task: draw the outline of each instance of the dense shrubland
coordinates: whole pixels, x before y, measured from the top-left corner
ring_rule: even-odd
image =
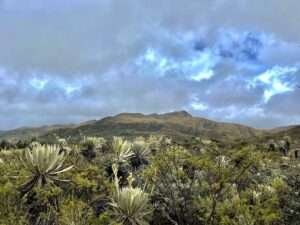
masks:
[[[180,143],[165,137],[150,136],[127,140],[117,136],[109,140],[98,137],[85,137],[81,141],[73,142],[60,138],[50,145],[45,143],[41,144],[35,141],[21,141],[14,144],[7,142],[1,142],[0,161],[0,225],[21,225],[25,224],[42,225],[104,225],[108,224],[141,225],[151,224],[158,225],[300,225],[300,161],[287,156],[289,147],[285,141],[284,149],[277,150],[274,143],[269,144],[259,143],[255,145],[244,143],[229,146],[213,141],[196,138]]]

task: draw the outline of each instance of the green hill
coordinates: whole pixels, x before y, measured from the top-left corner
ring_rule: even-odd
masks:
[[[0,131],[0,140],[10,140],[12,141],[17,140],[21,140],[30,139],[34,137],[38,137],[46,134],[55,130],[57,130],[63,128],[70,128],[73,126],[71,125],[52,125],[52,126],[32,127],[26,127],[12,130],[6,131]]]
[[[146,115],[138,113],[124,113],[109,117],[104,118],[100,120],[94,120],[75,125],[63,125],[47,126],[36,128],[23,128],[0,133],[0,139],[6,139],[13,140],[26,139],[34,137],[38,137],[44,140],[48,140],[56,136],[78,138],[82,136],[101,136],[105,137],[120,136],[132,137],[135,136],[146,136],[151,134],[166,135],[176,138],[184,139],[192,137],[200,137],[229,142],[242,139],[247,140],[251,140],[260,137],[273,138],[271,137],[279,138],[284,135],[288,135],[294,138],[298,138],[300,133],[300,126],[294,126],[269,130],[261,130],[238,124],[218,122],[199,117],[195,117],[184,111],[161,114],[154,114]]]
[[[111,117],[107,117],[100,120],[91,121],[77,125],[43,127],[39,128],[20,129],[0,134],[0,138],[15,139],[21,139],[36,136],[40,137],[43,139],[48,139],[56,135],[60,137],[70,137],[75,138],[81,136],[101,136],[105,137],[118,136],[136,136],[153,134],[166,135],[178,138],[186,138],[194,136],[198,136],[208,138],[219,140],[232,140],[244,138],[250,138],[258,136],[263,132],[246,126],[235,124],[217,122],[203,118],[195,117],[184,111],[179,112],[175,112],[163,114],[153,114],[147,115],[136,113],[124,113]]]

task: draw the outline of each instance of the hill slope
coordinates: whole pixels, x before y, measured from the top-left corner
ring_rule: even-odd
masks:
[[[44,126],[40,127],[28,128],[26,127],[12,130],[6,131],[0,131],[0,140],[6,139],[7,140],[21,140],[30,139],[34,137],[38,137],[46,134],[52,131],[57,130],[63,128],[70,128],[73,126],[71,125],[54,125],[50,126]]]
[[[169,136],[183,139],[195,136],[224,141],[233,141],[239,139],[251,139],[259,137],[282,137],[283,135],[287,135],[298,138],[300,133],[300,126],[294,126],[269,130],[260,130],[238,124],[217,122],[203,118],[195,117],[184,111],[163,114],[154,114],[146,115],[138,113],[124,113],[111,117],[107,117],[100,120],[94,120],[75,125],[63,125],[45,126],[37,128],[23,128],[5,132],[1,131],[0,134],[0,139],[8,139],[13,140],[26,139],[34,137],[39,137],[45,140],[53,139],[54,136],[79,138],[81,136],[101,136],[105,137],[118,136],[136,136],[154,134],[167,135]]]
[[[262,131],[242,125],[227,123],[222,123],[202,118],[194,117],[184,111],[176,112],[164,114],[155,114],[147,115],[135,113],[124,113],[113,117],[109,117],[90,123],[70,128],[63,128],[49,132],[42,137],[45,138],[49,138],[49,136],[53,136],[53,132],[60,137],[69,137],[67,136],[75,137],[88,135],[93,136],[102,136],[106,137],[117,136],[134,136],[154,134],[166,135],[179,138],[185,138],[195,136],[199,136],[219,140],[231,140],[256,137],[262,134]]]
[[[293,125],[295,126],[282,127],[270,130],[270,132],[265,136],[268,137],[276,139],[279,139],[285,136],[288,136],[295,140],[299,140],[300,136],[300,125]]]

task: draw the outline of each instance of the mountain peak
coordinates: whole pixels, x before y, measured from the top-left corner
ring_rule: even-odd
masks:
[[[118,114],[114,117],[142,117],[145,116],[141,113],[127,113],[125,112],[123,113]]]
[[[169,116],[184,117],[192,117],[192,115],[188,113],[189,112],[182,110],[184,111],[176,111],[163,114],[161,115],[164,116]]]

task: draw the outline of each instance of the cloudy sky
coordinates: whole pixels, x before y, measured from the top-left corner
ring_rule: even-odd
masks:
[[[185,109],[194,115],[222,121],[235,122],[263,128],[300,123],[300,90],[297,86],[300,82],[300,2],[295,0],[136,0],[0,0],[0,129],[10,129],[22,126],[35,126],[46,124],[79,122],[124,112],[159,113]]]

